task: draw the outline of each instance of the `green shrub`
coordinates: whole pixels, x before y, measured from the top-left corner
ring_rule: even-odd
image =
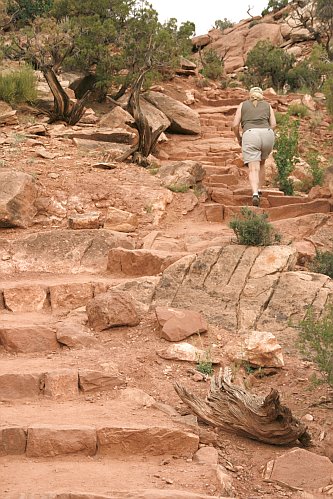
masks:
[[[256,45],[247,55],[246,64],[248,71],[244,74],[243,79],[244,82],[247,87],[258,86],[265,88],[269,87],[273,87],[279,90],[283,88],[287,78],[287,72],[291,69],[294,62],[294,57],[290,55],[282,49],[274,46],[271,42],[261,40]]]
[[[211,352],[210,349],[209,349],[204,352],[204,357],[199,356],[197,359],[196,368],[197,371],[207,376],[211,375],[214,371],[213,364],[211,356]]]
[[[288,177],[291,175],[298,160],[297,154],[298,152],[298,143],[299,121],[292,119],[290,115],[286,114],[281,120],[278,130],[275,143],[275,149],[273,154],[276,164],[278,172],[276,179],[280,190],[282,191],[287,195],[292,195],[294,191],[293,181]]]
[[[291,104],[288,109],[288,113],[293,116],[297,116],[298,117],[303,118],[308,115],[309,111],[307,107],[303,104],[299,103],[293,103],[295,104]]]
[[[311,151],[307,156],[307,160],[312,178],[312,187],[316,185],[322,185],[324,180],[325,171],[323,167],[321,165],[320,167],[319,154],[317,151]]]
[[[328,383],[333,387],[333,305],[329,305],[321,318],[317,319],[315,317],[312,308],[308,309],[307,313],[304,319],[300,324],[300,344],[302,352],[306,354],[308,357],[316,363],[321,371],[326,374]]]
[[[268,214],[257,214],[248,207],[243,207],[241,210],[241,217],[237,216],[231,220],[229,226],[235,233],[238,244],[250,246],[266,246],[274,244],[280,241],[281,237],[275,230],[273,226],[268,221]]]
[[[204,55],[202,60],[203,64],[203,68],[200,72],[204,77],[209,79],[218,80],[223,74],[224,67],[223,62],[216,52],[212,49],[209,49]]]
[[[24,102],[32,102],[37,98],[36,81],[35,75],[32,69],[28,67],[21,68],[23,69],[0,76],[0,99],[12,105]]]
[[[333,116],[333,76],[331,76],[331,77],[327,79],[324,85],[323,89],[326,99],[326,103],[327,109],[331,116]]]
[[[310,267],[313,272],[320,273],[329,276],[332,280],[333,278],[333,252],[331,251],[324,251],[326,252],[317,251],[315,257],[312,262],[311,267]]]
[[[226,18],[225,17],[222,21],[221,19],[215,21],[214,27],[215,29],[219,29],[223,32],[225,29],[230,28],[234,26],[234,23]]]
[[[289,2],[289,0],[269,0],[267,7],[262,11],[261,15],[263,16],[268,15],[268,14],[277,12],[287,5]]]

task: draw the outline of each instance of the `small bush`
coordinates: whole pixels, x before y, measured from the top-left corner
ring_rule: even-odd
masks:
[[[272,87],[279,90],[282,89],[286,82],[288,72],[292,67],[294,61],[294,57],[285,52],[282,48],[276,47],[269,41],[265,40],[260,40],[253,49],[249,51],[245,64],[248,68],[247,73],[244,74],[243,78],[244,84],[248,87],[255,86],[259,86],[263,88]]]
[[[323,274],[329,276],[332,280],[333,278],[333,252],[331,251],[324,251],[326,252],[317,251],[316,255],[312,262],[311,266],[311,270],[314,272]]]
[[[262,11],[261,15],[263,16],[268,15],[268,14],[277,12],[287,5],[289,0],[269,0],[267,7]]]
[[[299,120],[292,119],[290,115],[286,114],[281,120],[281,122],[278,127],[275,144],[275,149],[273,154],[276,164],[278,172],[276,179],[280,190],[287,195],[293,195],[294,191],[294,186],[292,180],[288,177],[291,175],[298,160],[297,153],[298,155],[298,142]]]
[[[316,319],[311,308],[308,310],[304,319],[300,324],[300,344],[302,352],[309,356],[309,358],[315,362],[323,373],[327,376],[327,380],[330,385],[333,386],[333,305],[329,305],[325,310],[322,318]]]
[[[280,242],[281,236],[277,233],[272,225],[268,221],[268,214],[257,214],[248,207],[243,207],[241,210],[241,217],[236,216],[229,224],[230,228],[235,232],[238,244],[250,246],[268,246]]]
[[[205,53],[202,61],[203,63],[203,67],[201,71],[200,71],[203,76],[210,79],[217,80],[223,75],[224,66],[223,61],[212,48]]]
[[[196,365],[196,370],[201,373],[207,376],[211,375],[214,372],[210,349],[205,351],[205,353],[204,357],[198,357]]]
[[[17,71],[0,76],[0,99],[12,105],[24,102],[33,102],[37,98],[36,81],[35,75],[32,69],[28,67],[25,67]]]
[[[288,109],[288,113],[293,116],[297,116],[298,117],[303,118],[308,115],[309,111],[307,107],[306,106],[302,104],[294,103],[295,104],[291,104]]]
[[[324,85],[324,86],[323,90],[326,98],[326,103],[327,109],[331,116],[333,116],[333,77],[329,77],[331,78],[328,78]]]
[[[325,171],[323,167],[321,165],[320,167],[319,154],[317,151],[311,151],[307,156],[307,160],[312,178],[312,187],[316,185],[320,185],[321,186],[323,184]]]
[[[222,19],[224,20],[216,20],[214,26],[215,29],[219,29],[223,32],[225,29],[230,28],[234,26],[234,23],[226,18]]]

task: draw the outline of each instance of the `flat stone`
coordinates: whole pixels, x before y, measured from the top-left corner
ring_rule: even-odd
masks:
[[[59,455],[76,454],[82,454],[90,456],[95,456],[97,447],[96,432],[94,428],[87,426],[70,426],[63,425],[59,426],[37,425],[33,425],[28,428],[27,444],[26,453],[27,457],[54,457]]]
[[[116,427],[101,428],[97,430],[98,444],[99,450],[102,454],[115,455],[117,456],[122,454],[158,456],[167,454],[179,457],[190,457],[198,449],[199,437],[193,433],[184,430],[178,429],[151,426],[149,427],[141,426],[136,428]]]
[[[41,378],[39,374],[21,373],[10,373],[6,374],[0,374],[0,400],[9,400],[16,399],[33,398],[37,397],[41,392],[40,388],[40,384]]]
[[[327,486],[332,483],[333,471],[333,463],[326,457],[318,455],[303,449],[297,448],[283,454],[274,460],[269,462],[266,466],[264,477],[266,481],[282,483],[290,487],[299,488],[305,491],[311,492]]]
[[[165,359],[170,360],[177,360],[193,362],[197,362],[201,359],[205,358],[206,354],[204,351],[199,349],[188,343],[185,342],[171,345],[165,349],[157,352],[159,356]]]
[[[115,274],[122,274],[136,276],[151,275],[156,275],[162,272],[173,263],[183,257],[185,253],[175,253],[163,251],[139,249],[135,250],[128,250],[120,248],[116,248],[109,251],[108,262],[108,270]]]
[[[113,230],[121,232],[133,232],[137,228],[138,224],[138,219],[137,215],[129,212],[112,207],[109,207],[106,215],[104,223],[104,227]]]
[[[98,295],[87,303],[86,309],[88,317],[88,321],[91,328],[97,331],[102,331],[111,327],[124,326],[134,326],[140,324],[140,319],[136,310],[134,301],[128,293],[120,291],[115,292],[109,291],[109,292]]]
[[[194,455],[193,457],[193,461],[198,463],[200,464],[217,465],[219,457],[217,449],[213,448],[215,447],[210,447],[206,446],[205,447],[201,447]]]
[[[32,286],[21,286],[10,288],[5,288],[3,292],[5,303],[6,308],[12,312],[18,313],[29,312],[34,312],[41,311],[47,304],[47,288],[42,285],[34,285]]]
[[[8,326],[4,325],[0,327],[0,343],[7,351],[21,353],[44,352],[49,352],[56,351],[60,346],[57,341],[55,332],[52,327],[41,325],[35,325]]]
[[[182,310],[170,308],[156,307],[155,311],[157,319],[162,328],[162,334],[161,336],[169,341],[181,341],[194,334],[200,334],[206,332],[208,328],[207,322],[198,312],[191,310]]]
[[[122,387],[126,385],[126,375],[119,373],[117,366],[110,363],[105,369],[96,370],[82,369],[79,370],[79,384],[80,390],[84,392],[101,391],[112,391],[116,387]]]
[[[44,395],[52,399],[59,400],[71,400],[78,397],[78,374],[77,370],[62,369],[57,371],[51,372],[47,372],[44,376]]]
[[[93,299],[93,287],[92,283],[69,283],[67,284],[63,284],[53,285],[49,287],[51,305],[53,312],[60,309],[69,310],[73,310],[80,307],[85,306],[89,300]]]
[[[4,427],[6,426],[0,428],[0,456],[15,455],[20,455],[25,453],[27,440],[27,436],[26,431],[21,428],[17,427]]]
[[[121,390],[120,394],[119,399],[126,401],[138,407],[150,407],[155,406],[156,402],[155,399],[142,390],[135,388],[126,388],[125,390]]]
[[[57,341],[62,344],[70,348],[80,348],[93,346],[97,344],[97,341],[93,334],[88,332],[86,328],[79,324],[68,322],[58,323],[56,326],[56,333]]]
[[[101,220],[101,213],[97,212],[88,212],[90,213],[78,214],[72,215],[68,217],[68,227],[75,230],[86,229],[99,229],[103,224]]]

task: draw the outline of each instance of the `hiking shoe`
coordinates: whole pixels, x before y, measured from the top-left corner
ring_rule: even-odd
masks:
[[[260,199],[258,194],[254,194],[252,197],[252,205],[256,207],[258,207],[260,202]]]

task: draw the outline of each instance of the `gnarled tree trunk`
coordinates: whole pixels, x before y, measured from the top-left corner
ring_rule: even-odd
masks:
[[[133,85],[127,107],[128,112],[132,115],[135,121],[135,126],[139,133],[139,141],[127,152],[123,155],[117,158],[118,161],[123,161],[133,154],[133,161],[140,165],[145,167],[149,166],[148,156],[150,155],[154,148],[161,133],[166,129],[166,125],[161,125],[158,129],[153,132],[152,129],[142,111],[140,107],[140,94],[142,83],[146,72],[145,70],[137,79]]]
[[[182,401],[189,406],[194,413],[203,421],[216,427],[256,440],[275,445],[290,445],[298,442],[304,446],[309,445],[311,438],[305,426],[293,416],[289,408],[281,405],[278,390],[273,390],[265,397],[254,396],[242,388],[231,383],[230,369],[226,369],[223,378],[221,369],[218,376],[212,377],[210,390],[205,401],[192,394],[179,384],[175,383],[175,389]]]
[[[54,108],[50,114],[50,123],[57,121],[64,121],[70,125],[75,125],[81,118],[85,111],[84,104],[91,92],[87,91],[80,100],[75,103],[72,102],[69,97],[60,84],[54,71],[51,67],[43,67],[42,70],[43,74],[54,97]]]

